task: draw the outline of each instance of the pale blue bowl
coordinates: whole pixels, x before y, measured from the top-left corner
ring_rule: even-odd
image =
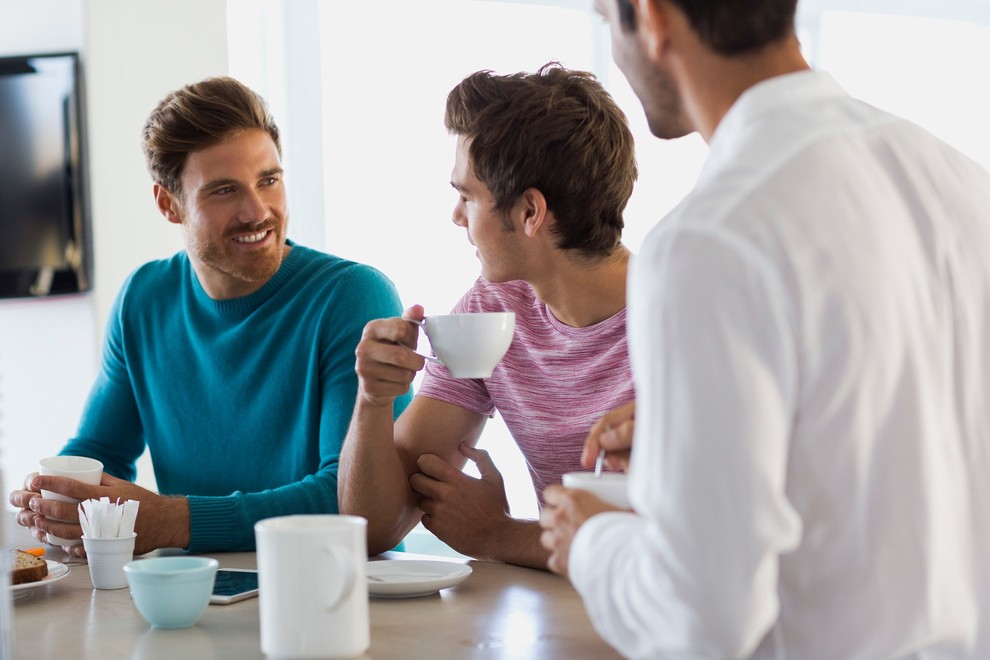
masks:
[[[125,573],[133,602],[144,619],[156,628],[175,629],[191,627],[208,607],[218,567],[218,560],[203,557],[177,556],[173,557],[157,557],[132,561],[126,564],[123,569]]]

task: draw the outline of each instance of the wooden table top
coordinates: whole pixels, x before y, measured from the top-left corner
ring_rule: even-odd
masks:
[[[391,552],[382,557],[389,560],[430,559],[468,563],[474,571],[463,583],[429,596],[400,599],[370,598],[371,646],[366,658],[446,659],[451,658],[495,658],[570,659],[619,657],[593,630],[578,594],[566,580],[550,573],[499,563]],[[48,548],[46,558],[70,566],[68,577],[30,590],[13,604],[12,657],[28,660],[107,660],[119,658],[205,660],[261,658],[257,597],[229,605],[212,605],[193,627],[182,630],[151,629],[133,606],[128,589],[94,590],[85,561],[69,559],[59,548]],[[7,513],[5,517],[7,547],[34,547],[38,545]],[[212,553],[222,567],[256,568],[255,553]]]

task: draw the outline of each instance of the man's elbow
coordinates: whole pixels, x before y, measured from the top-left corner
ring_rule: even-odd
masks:
[[[367,550],[369,556],[377,555],[393,549],[402,542],[405,535],[402,531],[397,529],[389,530],[376,530],[369,524],[367,539]]]

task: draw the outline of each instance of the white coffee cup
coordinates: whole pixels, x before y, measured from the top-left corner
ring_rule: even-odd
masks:
[[[446,367],[454,378],[488,378],[511,344],[515,326],[515,314],[511,312],[491,312],[428,316],[423,326],[438,361]]]
[[[268,518],[255,524],[259,589],[261,651],[271,658],[351,658],[366,653],[370,644],[370,631],[366,563],[366,519],[357,516],[312,514]]]
[[[80,456],[52,456],[39,460],[39,474],[71,478],[89,485],[99,485],[102,477],[104,465],[99,460]],[[48,533],[47,542],[52,545],[63,546],[77,545],[82,543],[82,539],[65,539]],[[43,498],[70,503],[79,503],[80,500],[42,489],[41,494]]]
[[[616,507],[623,509],[631,509],[628,493],[628,478],[626,473],[603,472],[597,478],[594,472],[586,471],[564,473],[562,481],[565,487],[583,490],[591,493],[600,499]]]
[[[97,589],[120,589],[128,586],[126,575],[123,569],[124,565],[132,561],[137,533],[132,533],[128,536],[116,538],[91,538],[83,535],[82,539],[87,555],[87,561],[93,586]]]

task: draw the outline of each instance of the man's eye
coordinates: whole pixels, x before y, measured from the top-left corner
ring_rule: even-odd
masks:
[[[233,188],[229,186],[225,186],[215,190],[213,194],[221,195],[225,195],[233,192]]]
[[[278,179],[275,177],[267,177],[262,180],[262,184],[265,185],[273,185],[277,183]]]

